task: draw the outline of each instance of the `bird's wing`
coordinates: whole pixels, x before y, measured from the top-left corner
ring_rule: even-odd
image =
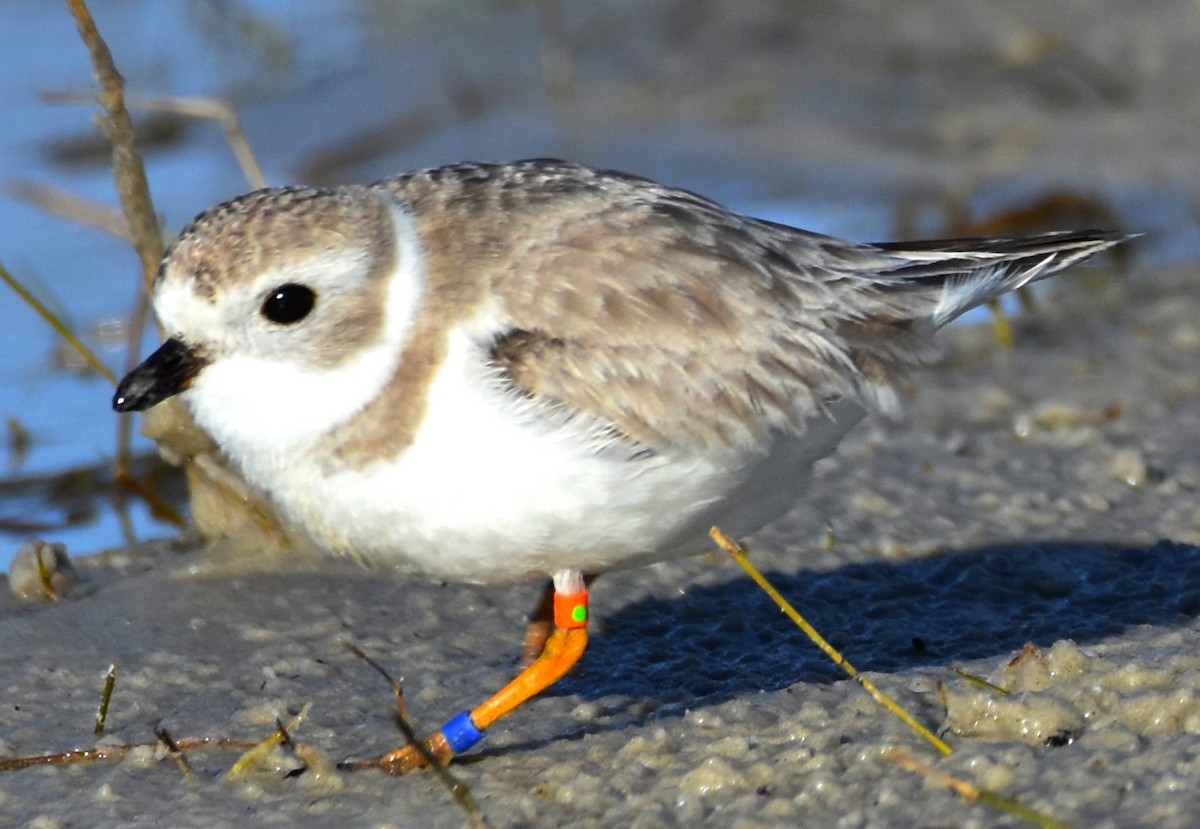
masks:
[[[621,438],[651,451],[761,445],[778,430],[799,432],[834,401],[853,396],[871,408],[896,408],[895,369],[928,359],[944,286],[954,282],[955,314],[967,297],[974,304],[1011,287],[1009,278],[988,278],[984,272],[1009,273],[1008,257],[993,254],[985,245],[958,253],[917,244],[911,250],[859,245],[740,216],[698,196],[641,179],[557,162],[537,161],[506,165],[465,165],[417,174],[391,186],[428,218],[423,235],[467,271],[493,303],[486,345],[497,371],[521,394],[559,410],[596,419]]]

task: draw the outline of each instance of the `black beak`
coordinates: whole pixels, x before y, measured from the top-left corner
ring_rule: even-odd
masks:
[[[157,350],[129,373],[120,383],[113,398],[113,409],[118,412],[141,411],[149,408],[164,400],[189,388],[209,361],[199,349],[185,344],[179,339],[169,338]]]

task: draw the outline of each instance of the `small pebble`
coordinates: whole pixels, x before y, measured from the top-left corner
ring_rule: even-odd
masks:
[[[70,561],[65,544],[33,540],[24,545],[15,555],[10,566],[9,577],[10,589],[16,598],[24,602],[54,601],[68,594],[79,582],[79,577]]]
[[[726,795],[745,790],[748,784],[744,775],[735,769],[726,761],[717,757],[710,757],[697,767],[683,776],[679,789],[681,799],[690,796],[706,797],[718,794]]]
[[[1146,482],[1148,469],[1145,459],[1140,451],[1133,449],[1122,449],[1114,452],[1110,459],[1108,467],[1110,474],[1118,480],[1123,482],[1132,487],[1142,486]]]
[[[1006,742],[1017,741],[1039,746],[1048,745],[1057,740],[1069,741],[1083,732],[1085,721],[1084,714],[1066,700],[1051,694],[1026,692],[1006,697],[998,696],[992,691],[974,688],[960,688],[946,694],[947,712],[943,727],[959,736]]]

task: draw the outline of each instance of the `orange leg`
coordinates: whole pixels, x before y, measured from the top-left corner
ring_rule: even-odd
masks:
[[[577,663],[587,646],[587,593],[585,588],[573,593],[555,592],[553,596],[555,626],[538,657],[503,689],[473,710],[460,713],[425,741],[425,748],[429,755],[444,763],[472,747],[483,738],[485,730],[497,720],[555,683]],[[344,768],[378,767],[391,774],[399,775],[427,765],[426,757],[417,747],[409,745],[372,760],[343,763]]]
[[[549,638],[554,630],[553,609],[554,586],[551,580],[545,586],[538,605],[528,618],[520,665],[522,669],[531,666],[543,652]]]
[[[533,664],[543,651],[549,638],[554,630],[554,599],[555,591],[553,581],[547,582],[537,606],[528,618],[527,626],[520,663],[520,668],[526,668]],[[583,584],[589,589],[598,577],[597,575],[586,575]]]

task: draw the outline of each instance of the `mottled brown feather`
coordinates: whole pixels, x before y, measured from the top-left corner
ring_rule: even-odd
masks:
[[[504,165],[466,164],[409,174],[377,183],[415,211],[435,273],[431,275],[430,308],[443,333],[492,299],[503,327],[492,347],[492,358],[518,391],[559,408],[592,416],[641,446],[655,451],[761,445],[778,430],[800,431],[833,400],[852,395],[874,409],[892,407],[896,371],[933,357],[931,317],[948,275],[989,266],[972,249],[940,271],[927,252],[944,250],[918,244],[919,265],[902,250],[860,245],[734,214],[702,197],[630,176],[545,159]],[[906,281],[905,267],[930,284]],[[994,245],[979,248],[1000,260]],[[1090,238],[1088,252],[1103,247]],[[1064,247],[1057,238],[1043,248]]]

